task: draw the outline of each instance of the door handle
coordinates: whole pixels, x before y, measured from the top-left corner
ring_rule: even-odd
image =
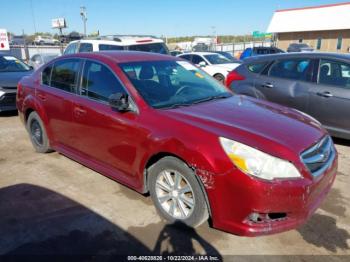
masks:
[[[37,96],[40,100],[45,101],[46,100],[46,96],[44,94],[38,93]]]
[[[333,94],[327,91],[325,92],[318,92],[317,95],[320,96],[327,98],[333,97]]]
[[[80,107],[75,107],[74,110],[74,114],[77,116],[81,116],[85,115],[87,111],[84,109]]]
[[[261,85],[263,87],[268,88],[272,88],[275,86],[273,84],[269,83],[265,83]]]

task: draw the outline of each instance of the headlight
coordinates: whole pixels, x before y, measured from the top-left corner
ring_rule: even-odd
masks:
[[[0,97],[2,97],[5,93],[5,92],[0,90]]]
[[[288,161],[277,158],[253,148],[238,142],[224,138],[220,137],[220,142],[224,150],[233,163],[243,172],[250,175],[263,179],[268,180],[272,180],[278,178],[296,178],[301,177],[301,175],[294,165]]]

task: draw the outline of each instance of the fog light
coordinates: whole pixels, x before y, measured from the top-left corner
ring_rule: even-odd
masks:
[[[287,213],[258,213],[254,212],[249,215],[247,220],[251,223],[261,223],[274,222],[283,220],[287,218]]]

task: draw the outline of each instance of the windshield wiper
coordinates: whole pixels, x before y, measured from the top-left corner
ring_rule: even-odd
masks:
[[[172,109],[180,107],[187,107],[192,105],[201,103],[214,100],[223,99],[230,97],[232,95],[226,94],[220,94],[222,95],[211,96],[198,100],[192,101],[194,102],[186,103],[177,103],[169,105],[156,107],[158,109]]]
[[[187,107],[192,105],[192,102],[191,104],[183,103],[179,103],[175,104],[172,104],[170,105],[157,107],[157,109],[172,109],[180,107]]]
[[[197,104],[210,101],[214,100],[223,99],[230,97],[230,95],[225,94],[227,95],[220,94],[222,95],[211,96],[192,102],[192,104]]]

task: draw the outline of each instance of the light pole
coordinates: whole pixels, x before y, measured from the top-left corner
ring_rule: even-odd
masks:
[[[86,8],[85,6],[81,6],[80,9],[80,14],[82,18],[84,26],[84,37],[86,37],[87,36],[86,31],[87,14]]]

